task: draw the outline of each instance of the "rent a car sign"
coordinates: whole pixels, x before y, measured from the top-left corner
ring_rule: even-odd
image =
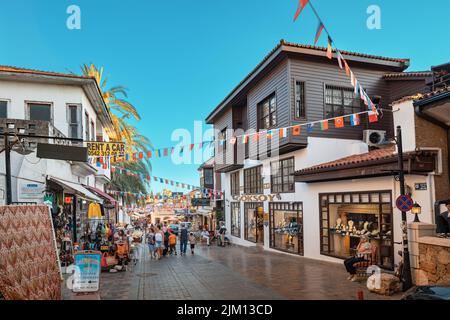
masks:
[[[116,142],[87,142],[88,156],[120,156],[124,155],[125,151],[125,145],[124,143]]]

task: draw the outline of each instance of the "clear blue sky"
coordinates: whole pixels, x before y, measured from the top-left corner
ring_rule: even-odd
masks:
[[[283,38],[292,42],[312,44],[317,22],[310,9],[306,8],[295,25],[292,20],[298,0],[130,0],[126,1],[112,0],[46,0],[1,1],[0,37],[1,41],[0,64],[56,71],[78,71],[81,64],[91,62],[105,67],[110,85],[124,85],[130,88],[129,100],[137,106],[143,118],[138,128],[151,139],[155,147],[172,146],[171,135],[175,128],[185,128],[192,131],[194,120],[203,120],[208,114],[261,59]],[[449,26],[450,16],[450,0],[425,1],[413,0],[312,0],[333,37],[339,49],[411,59],[411,70],[422,70],[450,60]],[[197,165],[174,165],[168,159],[153,159],[153,175],[198,185]],[[66,8],[73,3],[80,6],[82,14],[82,30],[68,30],[66,26]],[[381,8],[382,30],[369,30],[366,26],[366,8],[374,3]],[[324,35],[319,45],[326,45]]]

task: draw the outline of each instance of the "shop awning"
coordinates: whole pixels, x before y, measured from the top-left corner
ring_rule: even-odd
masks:
[[[72,192],[81,197],[86,199],[87,200],[94,201],[99,203],[103,203],[103,200],[91,192],[80,184],[63,180],[53,177],[49,177],[48,179],[58,184],[70,192]]]
[[[99,189],[94,187],[88,186],[85,187],[94,193],[98,195],[106,200],[112,205],[116,206],[117,202],[113,197]]]

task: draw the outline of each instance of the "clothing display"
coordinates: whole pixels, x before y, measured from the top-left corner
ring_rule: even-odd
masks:
[[[88,219],[102,218],[102,209],[100,205],[101,204],[91,202],[89,205],[88,210]]]

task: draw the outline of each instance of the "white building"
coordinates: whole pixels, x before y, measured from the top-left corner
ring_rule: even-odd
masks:
[[[35,135],[77,138],[86,141],[109,141],[109,133],[114,131],[110,117],[95,79],[81,76],[2,66],[0,70],[0,125],[2,132],[31,134]],[[85,204],[90,201],[103,202],[102,198],[92,190],[105,191],[104,187],[110,180],[110,166],[106,168],[93,166],[85,162],[77,162],[36,158],[36,142],[55,143],[63,143],[49,139],[37,139],[25,138],[22,144],[16,144],[11,153],[12,203],[43,203],[45,193],[50,193],[53,186],[61,189],[62,193],[54,194],[54,206],[70,203],[59,198],[68,194],[77,197],[82,211],[86,210]],[[5,165],[4,152],[0,159],[0,203],[4,204],[6,196]],[[15,141],[15,137],[10,137],[10,141]]]

